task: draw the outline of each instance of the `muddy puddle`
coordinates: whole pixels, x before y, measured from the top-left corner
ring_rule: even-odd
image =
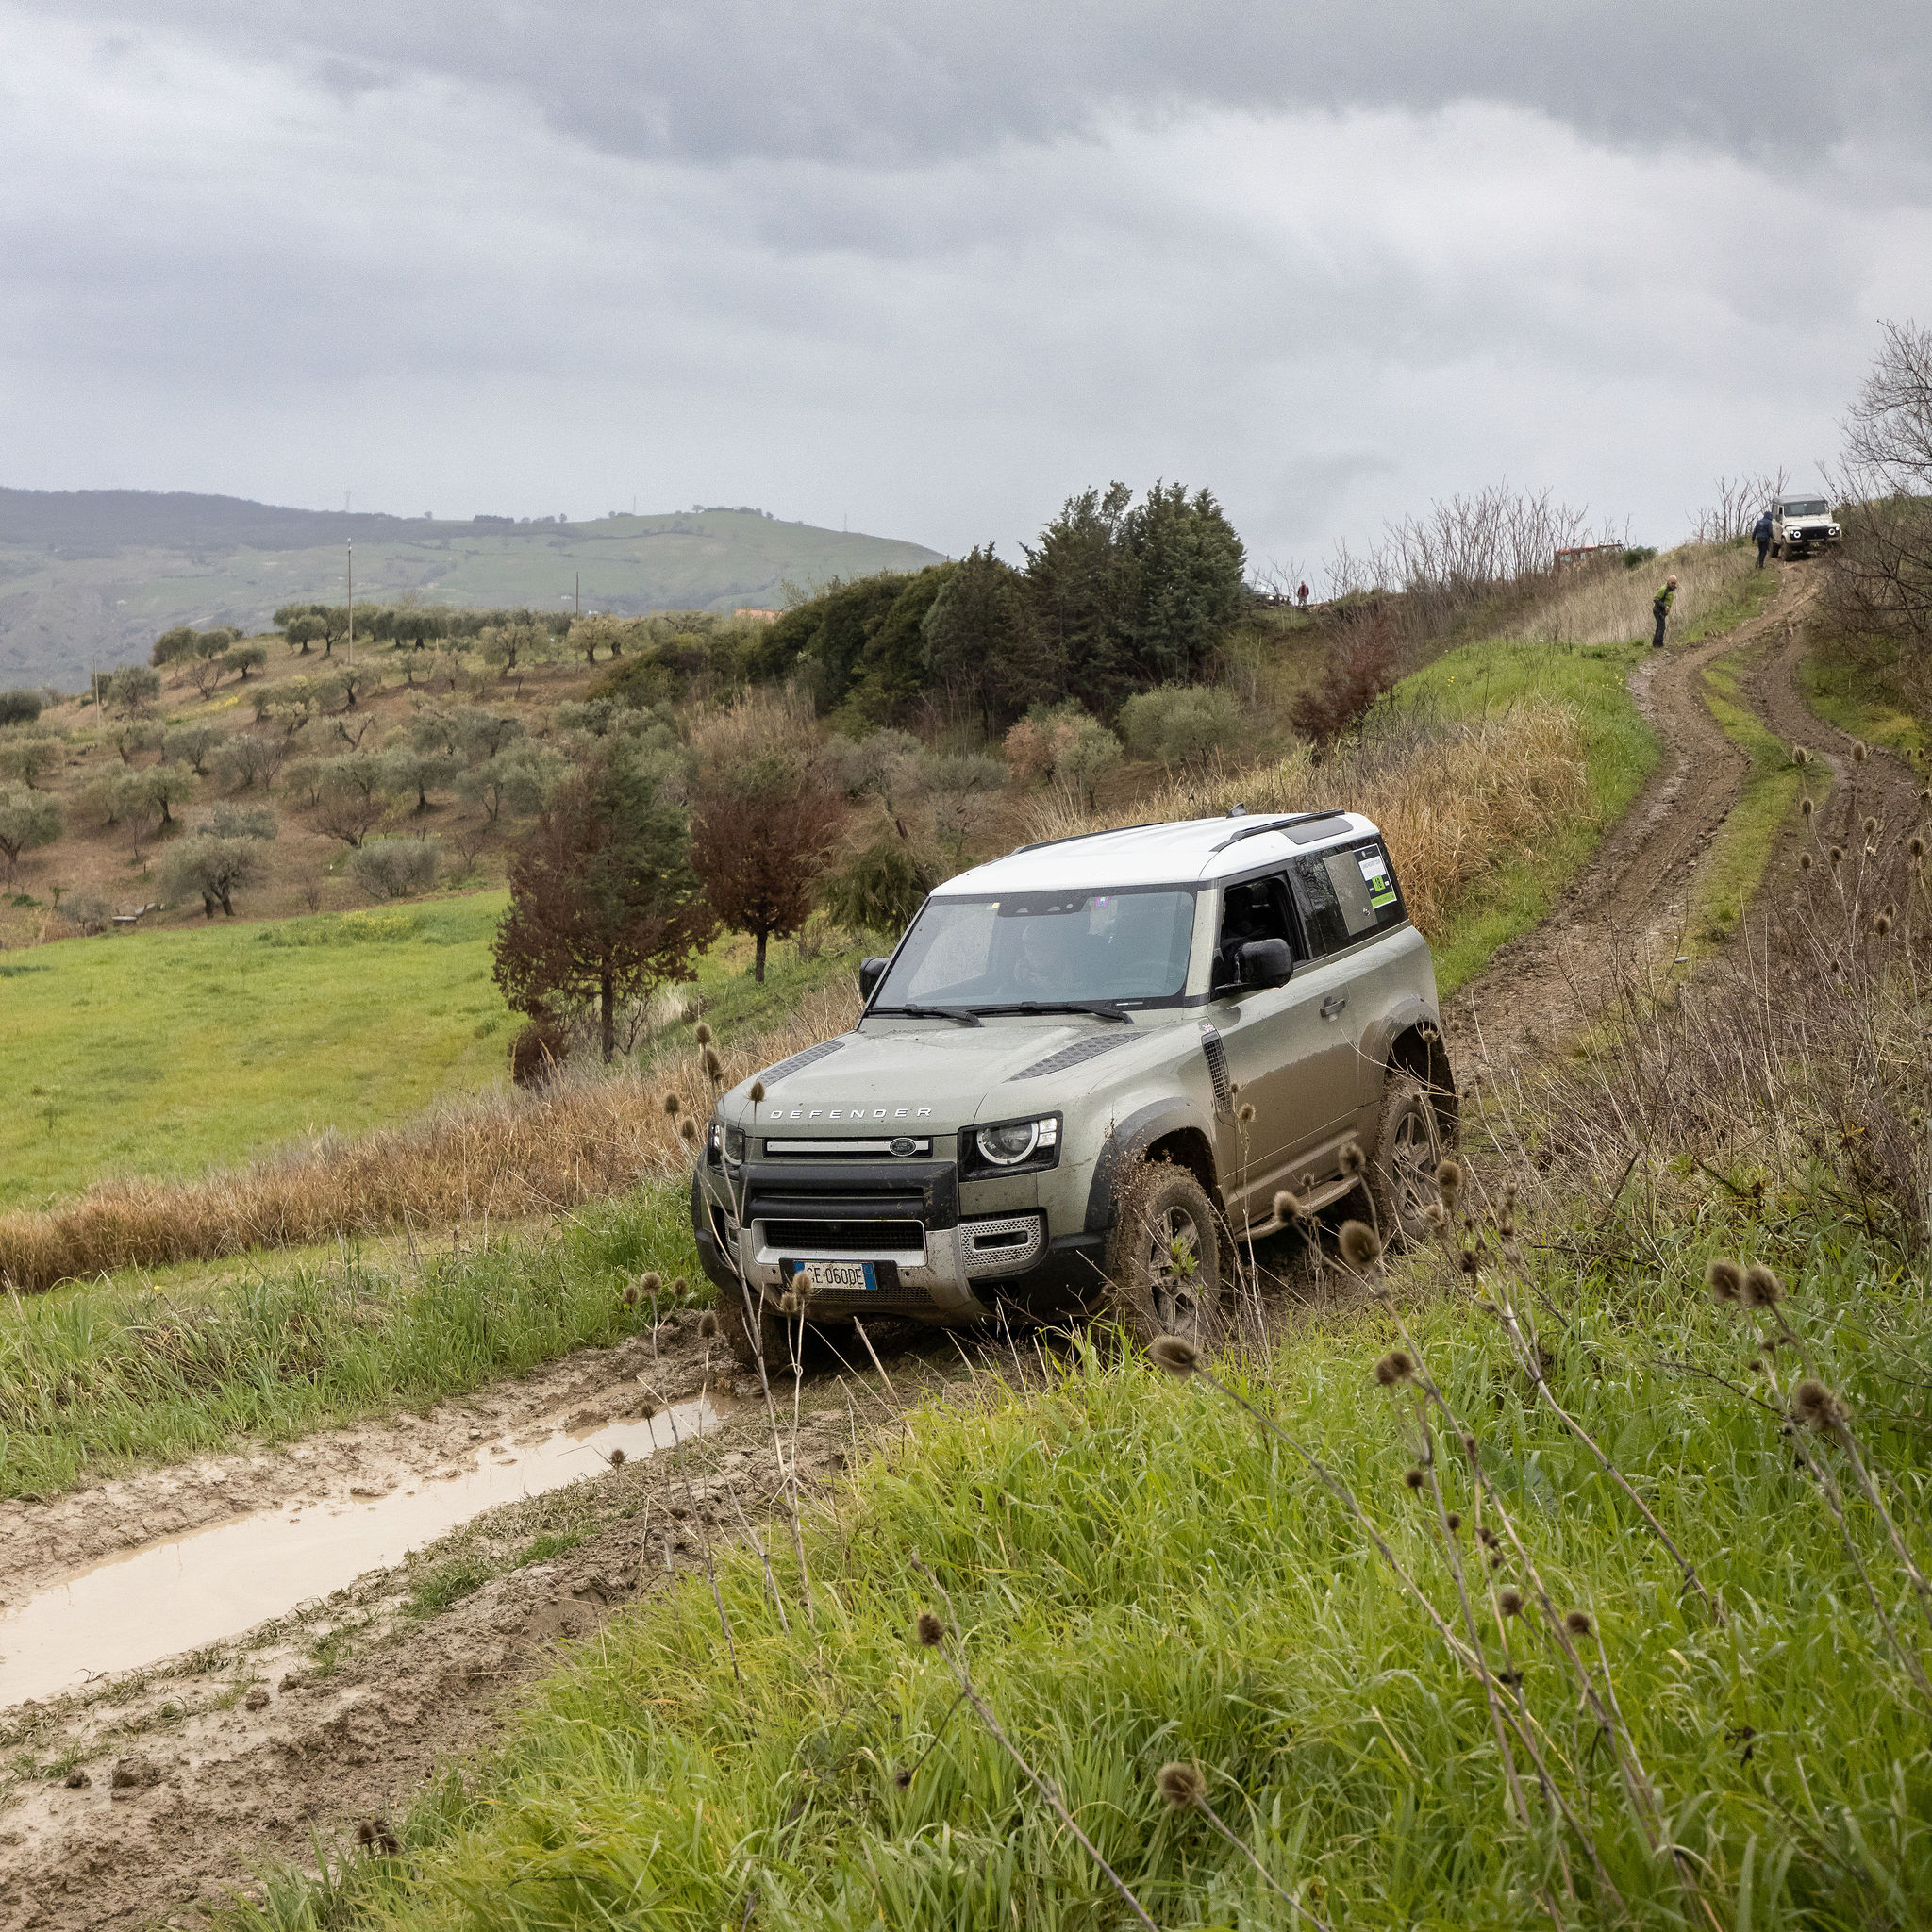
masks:
[[[81,1690],[92,1679],[137,1671],[167,1657],[229,1640],[375,1570],[393,1567],[414,1550],[499,1505],[558,1489],[608,1468],[615,1452],[637,1458],[712,1430],[721,1419],[709,1399],[676,1404],[651,1419],[618,1422],[582,1430],[556,1429],[535,1443],[500,1440],[480,1445],[440,1476],[409,1475],[384,1496],[303,1500],[150,1543],[100,1561],[38,1592],[0,1620],[0,1707]]]

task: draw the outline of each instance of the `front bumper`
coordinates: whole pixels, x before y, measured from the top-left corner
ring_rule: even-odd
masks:
[[[700,1169],[691,1187],[692,1227],[701,1263],[716,1285],[735,1292],[740,1280],[774,1299],[799,1272],[824,1261],[870,1261],[877,1286],[874,1290],[817,1288],[812,1309],[832,1320],[871,1310],[944,1323],[988,1319],[1003,1305],[1046,1311],[1086,1303],[1098,1284],[1100,1236],[1081,1231],[1054,1238],[1044,1205],[959,1215],[956,1174],[950,1164],[904,1161],[886,1167],[751,1163],[727,1179],[717,1170]]]

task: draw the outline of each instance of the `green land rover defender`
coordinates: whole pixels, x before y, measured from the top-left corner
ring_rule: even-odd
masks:
[[[720,1100],[693,1176],[692,1224],[726,1338],[741,1361],[790,1365],[806,1325],[824,1329],[874,1313],[941,1324],[1107,1311],[1142,1341],[1171,1332],[1209,1349],[1220,1337],[1235,1244],[1278,1230],[1280,1191],[1312,1212],[1362,1187],[1387,1239],[1417,1236],[1441,1152],[1456,1132],[1456,1090],[1441,1038],[1433,967],[1376,826],[1356,813],[1234,815],[1136,827],[1032,845],[952,878],[928,897],[890,959],[867,959],[858,975],[865,1007],[853,1031],[807,1048],[732,1089]]]

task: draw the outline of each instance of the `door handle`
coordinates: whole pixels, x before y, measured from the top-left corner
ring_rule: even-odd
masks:
[[[1347,995],[1331,995],[1324,1001],[1319,1010],[1321,1018],[1332,1019],[1348,1005]]]

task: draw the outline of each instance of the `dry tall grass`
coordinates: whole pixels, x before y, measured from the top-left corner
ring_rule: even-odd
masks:
[[[1331,808],[1360,811],[1381,825],[1395,858],[1410,916],[1426,935],[1439,935],[1451,899],[1507,849],[1522,846],[1552,822],[1582,811],[1587,791],[1581,733],[1574,713],[1550,702],[1529,702],[1488,720],[1446,726],[1408,714],[1352,753],[1316,766],[1305,746],[1271,764],[1177,778],[1160,794],[1138,797],[1115,812],[1088,810],[1083,798],[1059,790],[1036,806],[1030,836],[1049,840],[1131,823],[1220,815],[1239,803],[1254,813]]]
[[[1754,550],[1687,545],[1630,571],[1614,559],[1568,574],[1552,592],[1506,627],[1504,634],[1513,640],[1533,642],[1559,641],[1586,645],[1647,639],[1652,629],[1651,602],[1668,575],[1675,573],[1680,580],[1673,614],[1673,629],[1689,628],[1729,600],[1757,562]]]
[[[662,1095],[676,1091],[686,1119],[708,1120],[715,1091],[696,1050],[659,1062],[649,1072],[571,1074],[539,1095],[504,1091],[441,1107],[418,1123],[349,1141],[327,1139],[192,1182],[136,1179],[103,1182],[65,1208],[0,1216],[0,1282],[25,1292],[108,1271],[310,1243],[351,1234],[551,1212],[675,1170],[685,1158],[675,1122],[662,1111]],[[1449,900],[1503,849],[1523,844],[1549,822],[1581,809],[1585,781],[1578,726],[1561,707],[1534,702],[1485,722],[1447,727],[1407,716],[1354,754],[1315,768],[1303,751],[1268,765],[1182,779],[1122,815],[1140,820],[1213,815],[1239,802],[1258,812],[1330,806],[1363,810],[1382,826],[1396,856],[1411,914],[1424,932],[1439,932]],[[725,1085],[853,1024],[857,995],[841,986],[804,1000],[782,1024],[720,1047]],[[1033,837],[1058,837],[1119,822],[1067,795],[1041,802]]]
[[[382,1229],[426,1228],[553,1211],[679,1171],[687,1156],[677,1134],[680,1119],[708,1120],[716,1092],[696,1049],[662,1060],[649,1072],[569,1074],[537,1095],[507,1090],[440,1108],[416,1123],[350,1140],[327,1138],[239,1169],[192,1181],[133,1179],[103,1182],[64,1208],[0,1215],[0,1283],[25,1292],[116,1269],[239,1254],[253,1248],[293,1246]],[[726,1085],[854,1023],[858,998],[849,988],[827,988],[801,1002],[781,1024],[719,1048]],[[668,1117],[661,1102],[668,1091],[679,1095],[681,1116]]]

